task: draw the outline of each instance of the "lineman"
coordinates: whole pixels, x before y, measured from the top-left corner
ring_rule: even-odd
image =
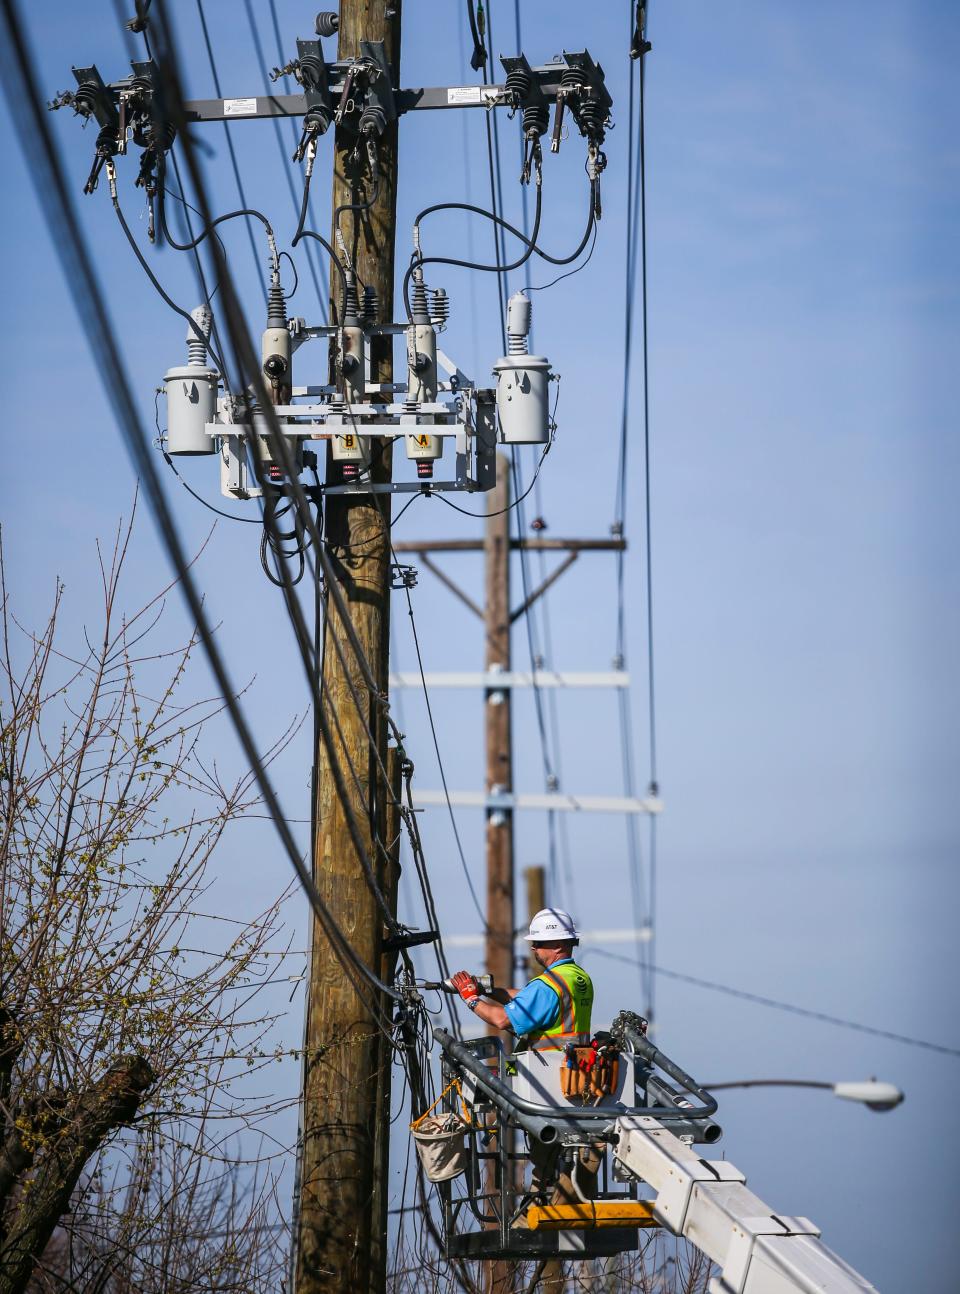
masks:
[[[573,959],[573,949],[580,942],[574,919],[564,910],[548,908],[538,912],[531,922],[526,939],[532,945],[533,955],[544,971],[522,989],[493,988],[489,1000],[483,1000],[477,979],[466,971],[459,971],[450,981],[468,1007],[485,1022],[496,1028],[510,1031],[522,1039],[521,1046],[538,1050],[562,1050],[569,1044],[584,1046],[590,1043],[591,1015],[594,993],[590,976]]]

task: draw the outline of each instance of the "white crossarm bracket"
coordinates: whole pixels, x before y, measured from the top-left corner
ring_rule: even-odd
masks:
[[[706,1161],[652,1117],[628,1116],[617,1120],[615,1155],[627,1169],[658,1192],[652,1208],[655,1217],[674,1234],[683,1236],[721,1267],[721,1275],[710,1282],[710,1294],[875,1294],[875,1288],[821,1242],[819,1230],[807,1219],[776,1214],[746,1187],[746,1178],[728,1161]]]
[[[663,801],[655,797],[644,798],[564,794],[560,792],[524,793],[469,791],[445,791],[413,788],[414,807],[445,806],[448,800],[452,807],[483,808],[492,811],[535,810],[567,812],[599,812],[633,814],[657,814],[663,810]]]
[[[624,689],[629,688],[630,676],[624,671],[599,672],[594,673],[543,671],[530,672],[514,671],[504,672],[428,672],[422,678],[419,672],[398,672],[390,674],[390,688],[422,689],[425,683],[427,688],[481,688],[492,690],[533,687],[542,688],[601,688]]]

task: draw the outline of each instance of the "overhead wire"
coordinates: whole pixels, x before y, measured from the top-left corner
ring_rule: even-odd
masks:
[[[551,447],[548,442],[541,455],[533,479],[522,495],[515,499],[506,507],[485,513],[474,512],[454,503],[446,497],[445,493],[439,493],[432,496],[463,515],[481,519],[500,515],[515,510],[531,492],[544,461]]]
[[[253,8],[249,0],[244,0],[246,14],[256,58],[261,71],[268,79],[269,70]],[[280,155],[282,168],[295,214],[298,210],[298,202],[281,136],[281,127],[278,118],[272,118],[275,139]],[[328,322],[328,294],[322,285],[313,257],[306,248],[307,260],[323,321]],[[281,35],[274,0],[269,0],[272,23],[280,65],[284,61]],[[294,144],[297,140],[297,127],[291,119],[291,128]]]
[[[268,421],[276,425],[272,429],[288,476],[291,492],[302,508],[304,501],[303,490],[292,469],[289,450],[285,443],[263,386],[262,378],[245,334],[232,283],[225,262],[218,267],[226,301],[232,342],[242,369],[245,367],[255,389],[259,388],[258,395]],[[330,578],[332,571],[319,535],[315,532],[316,544],[313,550],[320,558],[326,569],[328,595],[333,595],[348,638],[356,653],[358,662],[372,689],[371,695],[377,697],[379,704],[384,701],[378,695],[375,683],[371,676],[369,663],[365,658],[341,592],[335,581]],[[332,770],[351,830],[360,863],[367,875],[368,884],[382,909],[389,928],[396,930],[398,925],[386,909],[365,856],[352,828],[349,802],[345,798],[335,762],[335,753],[331,742],[326,742],[333,765]],[[302,626],[299,622],[298,609],[289,582],[285,582],[284,590],[289,612],[294,621],[298,639],[302,644],[303,638]],[[358,713],[362,716],[360,702],[344,657],[342,646],[334,636],[333,641],[341,661]],[[385,785],[390,785],[378,748],[375,736],[367,722],[366,729],[370,749],[381,769]],[[191,152],[188,157],[192,170],[195,188],[202,201],[203,188],[195,157]],[[320,720],[321,732],[324,736],[323,700],[329,698],[315,698]],[[419,833],[411,809],[407,820],[408,830],[413,827],[412,838]],[[399,741],[400,735],[386,708],[384,712],[388,725],[392,728],[395,738]],[[251,437],[251,445],[256,458],[259,454],[257,437]],[[175,78],[175,65],[172,86],[179,97],[179,84]],[[307,526],[316,526],[307,508],[306,520]],[[333,717],[342,741],[342,734],[339,730],[339,720],[334,708]],[[357,774],[348,755],[351,772],[357,782]],[[376,832],[375,840],[383,847]],[[403,808],[398,805],[402,817]]]
[[[550,812],[547,818],[548,841],[547,856],[547,892],[551,902],[565,902],[567,907],[577,911],[578,905],[572,865],[567,816]],[[557,689],[550,689],[547,694],[546,705],[549,723],[553,766],[558,788],[564,784],[563,765],[563,746],[560,723],[560,709]],[[543,659],[548,666],[554,659],[551,613],[552,587],[546,589],[533,610],[533,626],[542,625]],[[545,284],[533,285],[531,281],[531,261],[524,266],[524,290],[527,294],[548,289],[579,272],[590,262],[597,243],[598,227],[595,222],[589,253],[583,261]],[[514,0],[514,29],[516,48],[519,52],[523,47],[520,2]],[[529,223],[528,200],[528,185],[521,185],[523,228],[526,233]],[[542,485],[535,475],[533,496],[538,516],[543,517]],[[537,563],[541,584],[546,580],[547,572],[545,552],[541,548],[537,553]],[[526,161],[525,141],[522,136],[518,139],[521,165]],[[530,346],[535,350],[531,325]],[[556,400],[552,416],[556,424]]]
[[[204,345],[220,373],[224,372],[225,366],[221,355],[188,311],[178,305],[169,295],[160,283],[143,254],[127,223],[115,192],[115,185],[111,179],[111,202],[125,237],[142,269],[157,293],[168,307],[187,322],[189,328]]]
[[[8,38],[0,43],[0,56],[12,74],[3,78],[12,115],[20,122],[22,138],[40,142],[32,152],[34,181],[41,194],[50,194],[54,200],[42,203],[78,314],[83,322],[100,373],[111,376],[105,386],[194,621],[224,703],[265,804],[295,872],[348,977],[355,981],[361,997],[367,997],[358,977],[389,998],[396,995],[356,954],[324,903],[302,861],[260,757],[210,627],[152,459],[105,306],[102,290],[65,186],[64,173],[46,119],[16,0],[0,0]],[[377,1003],[369,1003],[374,1020],[381,1017]]]
[[[310,667],[304,650],[305,632],[292,591],[289,586],[289,580],[284,579],[284,592],[288,611],[294,623],[296,637],[309,675]],[[358,828],[347,803],[347,818],[354,844],[358,851],[358,857],[377,898],[380,904],[384,907],[384,901],[377,888],[371,868],[365,856]],[[331,768],[339,790],[343,793],[342,771],[337,765]],[[268,509],[264,515],[264,524],[271,529],[272,514]],[[256,438],[252,438],[255,455],[258,449]],[[257,463],[257,475],[262,478],[262,471]],[[222,266],[222,277],[226,276],[225,261]],[[356,770],[351,768],[354,780],[357,780]],[[327,746],[332,746],[327,733]],[[276,537],[282,541],[282,532]]]
[[[313,671],[308,648],[308,635],[292,586],[303,574],[306,550],[301,542],[295,549],[301,563],[298,575],[291,581],[284,563],[284,543],[294,533],[280,531],[277,525],[277,513],[271,502],[276,496],[269,485],[265,485],[263,510],[264,538],[261,547],[261,559],[264,570],[272,582],[282,585],[287,612],[293,626],[297,643],[309,683],[313,681]],[[360,829],[346,794],[343,771],[336,754],[329,727],[323,716],[321,697],[314,694],[314,703],[321,706],[321,729],[337,791],[344,808],[348,829],[368,885],[383,913],[388,926],[394,927],[396,923],[376,880],[375,872],[367,856]],[[312,530],[311,538],[319,539],[319,533],[310,513],[309,506],[305,507],[305,523],[303,522],[305,497],[301,486],[296,481],[296,488],[300,495],[298,502],[299,513],[295,523],[295,530],[303,523],[306,530]],[[276,559],[278,579],[274,578],[266,564],[265,551],[268,534]],[[263,479],[262,466],[259,461],[259,442],[255,435],[248,440],[256,461],[254,465],[258,479]],[[204,231],[196,241],[201,241],[222,221],[242,213],[231,213],[216,220],[208,216]],[[271,407],[266,393],[262,388],[262,377],[254,360],[250,370],[255,376],[254,386],[259,385],[263,406]],[[229,278],[221,244],[220,249],[220,282]],[[354,783],[360,788],[359,774],[344,746]],[[262,213],[250,212],[264,223],[273,249],[272,228]],[[374,845],[385,852],[385,845],[375,832]],[[329,706],[335,725],[340,728],[335,707]],[[360,700],[354,690],[354,700],[362,719],[362,711]],[[280,435],[281,451],[290,456],[285,443]],[[353,636],[355,647],[362,653],[354,629]],[[241,335],[245,337],[245,327],[239,314]],[[375,745],[375,741],[368,724],[367,729],[368,738]],[[198,171],[194,176],[196,187],[201,183]],[[231,297],[235,297],[231,283]],[[353,686],[348,674],[348,684]],[[288,474],[291,464],[287,462]],[[343,650],[338,643],[338,652]]]
[[[812,1019],[861,1033],[955,1057],[960,1057],[960,1048],[901,1034],[816,1010],[737,988],[711,980],[672,970],[652,963],[650,969],[653,974],[795,1015]],[[635,964],[635,959],[630,957],[593,947],[589,949],[590,954],[627,964]]]
[[[136,33],[142,31],[149,53],[149,41],[147,35],[149,0],[144,4],[138,0],[138,22],[126,22],[124,0],[113,0],[115,16],[131,58],[136,57]],[[211,311],[214,345],[213,350],[219,353],[223,350],[211,301],[218,287],[209,290],[198,250],[194,249],[195,266],[203,300]],[[193,234],[190,212],[198,213],[186,199],[182,186],[176,154],[170,151],[179,192],[170,195],[181,204],[181,215],[191,241]],[[148,201],[154,201],[148,194]]]
[[[465,210],[486,218],[495,225],[495,238],[500,227],[520,240],[528,248],[517,260],[505,264],[498,256],[493,264],[468,261],[461,258],[414,255],[404,277],[402,288],[403,301],[410,319],[409,292],[409,281],[419,269],[428,264],[443,264],[461,268],[497,274],[498,278],[521,267],[533,254],[557,266],[567,265],[579,256],[589,240],[596,221],[594,198],[597,181],[590,180],[590,209],[584,234],[574,251],[562,257],[557,257],[545,251],[540,245],[498,214],[466,203],[441,203],[427,209],[427,213],[437,210]],[[501,310],[501,332],[504,349],[506,345],[505,303]]]
[[[471,878],[450,795],[427,685],[410,592],[409,588],[405,589],[412,634],[428,719],[447,809],[461,866],[472,902],[485,932],[489,930],[484,913]]]
[[[511,447],[510,462],[515,484],[516,507],[515,515],[524,605],[524,620],[545,790],[550,791],[560,787],[548,736],[543,695],[537,677],[536,623],[531,598],[527,552],[523,545],[526,529],[523,503],[530,491],[523,488],[521,465],[516,447]],[[495,114],[487,114],[487,141],[492,210],[496,217],[503,211],[502,172],[498,126],[495,117],[491,128],[490,117]],[[553,812],[547,811],[549,872],[556,878],[556,819]],[[498,274],[501,339],[506,353],[506,301],[508,289],[504,271]],[[596,235],[594,186],[591,182],[591,206],[588,226]],[[540,220],[540,190],[538,184],[535,229],[531,238],[535,244]],[[502,226],[494,225],[495,235],[500,234],[498,261],[506,260],[502,248]],[[488,16],[488,33],[493,47],[492,8],[490,4]],[[515,7],[515,28],[519,45],[519,8]],[[530,489],[535,485],[539,474],[538,463]],[[524,203],[523,216],[526,234],[527,207]],[[522,187],[525,196],[526,186]]]
[[[647,692],[650,760],[649,795],[656,797],[658,790],[656,766],[650,487],[650,434],[648,377],[645,167],[645,50],[641,40],[638,71],[639,93],[635,84],[634,59],[630,59],[629,76],[626,262],[620,432],[616,491],[614,533],[625,538],[628,491],[628,455],[630,422],[631,368],[634,339],[633,317],[638,263],[641,269],[643,415],[645,471],[645,567],[647,590]],[[627,857],[635,928],[647,932],[646,942],[638,938],[637,953],[647,1017],[652,1019],[655,1011],[655,981],[648,967],[655,957],[656,863],[657,830],[656,814],[649,814],[648,863],[645,873],[638,823],[634,814],[626,817]],[[636,797],[633,720],[629,692],[621,688],[617,700],[624,794]],[[626,571],[625,548],[617,553],[616,585],[617,593],[615,667],[623,669],[626,663]],[[635,4],[628,5],[629,32],[634,30]]]
[[[223,95],[204,8],[203,0],[195,0],[205,47],[217,97],[222,99]],[[247,208],[249,204],[246,198],[243,182],[228,122],[223,121],[223,129],[234,177],[242,207]],[[255,263],[257,274],[265,300],[267,295],[267,287],[260,258],[257,252],[252,227],[248,219],[247,229],[251,253]]]

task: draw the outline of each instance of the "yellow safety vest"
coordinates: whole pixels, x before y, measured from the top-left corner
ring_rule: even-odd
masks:
[[[528,1047],[538,1050],[560,1050],[570,1043],[580,1047],[589,1044],[594,989],[590,977],[584,969],[571,960],[549,968],[534,978],[549,985],[558,994],[559,1010],[556,1024],[549,1029],[525,1035]]]

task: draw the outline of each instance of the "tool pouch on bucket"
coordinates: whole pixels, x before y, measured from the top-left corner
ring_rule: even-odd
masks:
[[[616,1092],[619,1078],[619,1056],[609,1048],[599,1049],[592,1047],[568,1047],[564,1065],[560,1071],[560,1084],[562,1096],[572,1100],[579,1100],[583,1103],[595,1102]]]

